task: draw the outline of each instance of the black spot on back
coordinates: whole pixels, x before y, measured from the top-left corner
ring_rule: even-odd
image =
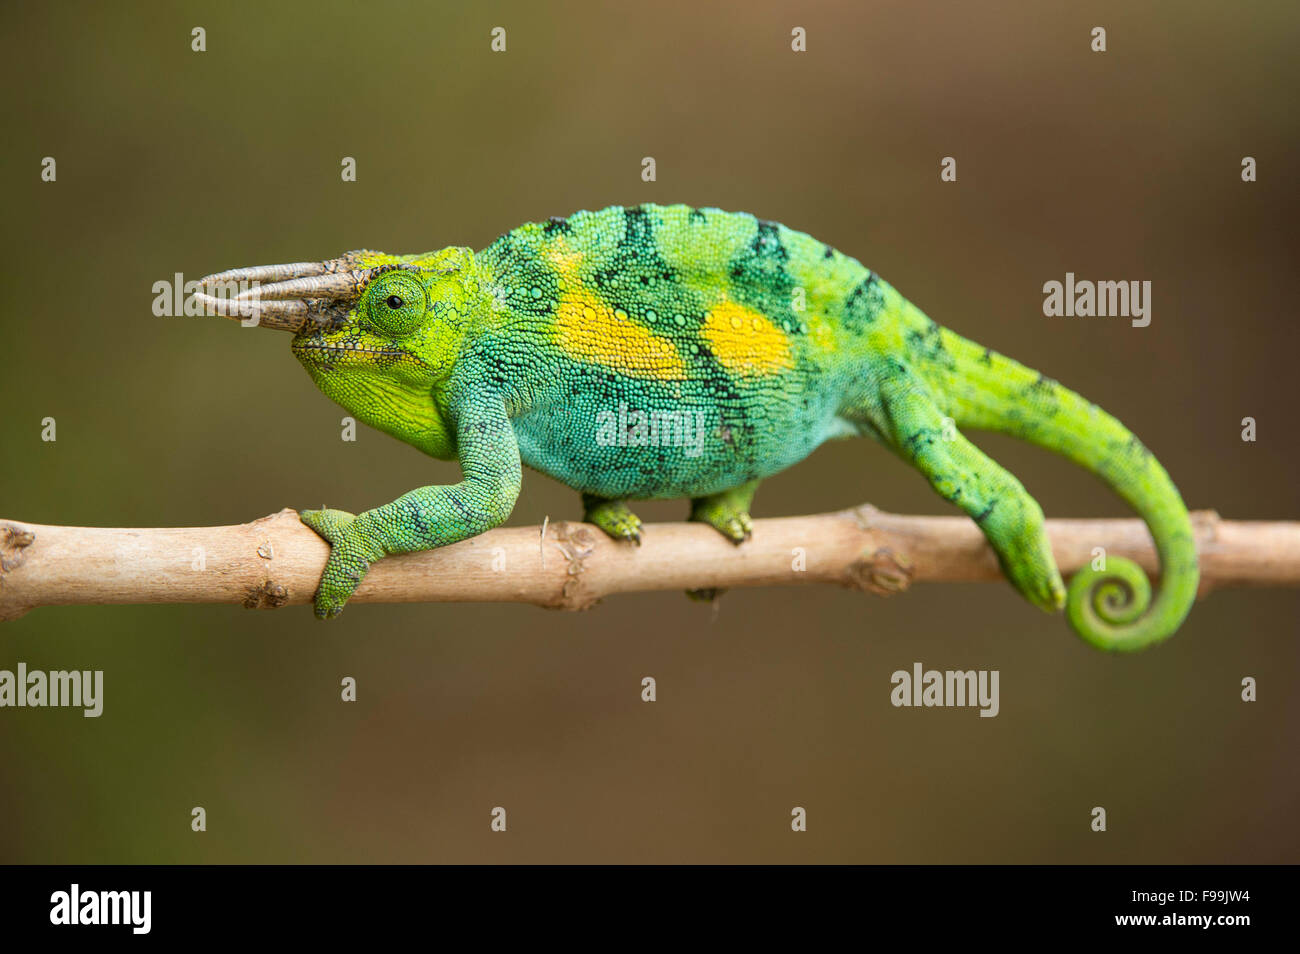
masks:
[[[655,223],[651,210],[643,206],[623,209],[623,233],[602,267],[592,273],[592,281],[610,305],[641,317],[651,310],[663,313],[665,300],[673,297],[673,289],[664,286],[679,284],[678,274],[660,255],[655,234]],[[672,316],[659,314],[658,321]]]
[[[873,322],[884,307],[884,296],[875,273],[870,273],[867,278],[858,284],[845,301],[843,324],[846,329],[855,332],[860,332]]]
[[[921,328],[908,331],[905,337],[908,345],[913,354],[931,363],[948,367],[954,366],[954,361],[944,345],[940,327],[931,319]]]
[[[752,241],[732,259],[730,275],[743,300],[747,290],[779,296],[787,301],[794,282],[786,270],[789,254],[780,237],[780,227],[777,223],[765,220],[758,220],[756,233]],[[754,304],[750,301],[742,302],[746,304]],[[768,315],[773,319],[779,316]]]
[[[644,205],[624,209],[624,231],[605,267],[593,273],[593,280],[614,305],[635,306],[639,301],[638,291],[652,292],[656,283],[677,281],[676,273],[661,256],[655,238],[653,220]]]
[[[758,220],[758,230],[751,244],[751,249],[755,260],[777,263],[782,269],[790,257],[780,237],[780,224],[769,220]]]
[[[558,233],[565,234],[571,233],[572,227],[566,218],[553,216],[547,220],[543,227],[543,233],[548,236]]]

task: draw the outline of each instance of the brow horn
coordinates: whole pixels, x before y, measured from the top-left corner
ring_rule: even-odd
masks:
[[[376,267],[356,270],[298,277],[253,287],[237,296],[238,300],[328,299],[333,300],[358,298],[365,286],[382,270]]]
[[[199,281],[206,286],[245,282],[276,282],[289,279],[325,274],[329,270],[330,262],[301,262],[284,264],[237,268],[206,276]]]
[[[237,268],[213,274],[200,279],[200,283],[205,286],[250,282],[267,283],[353,271],[362,258],[376,253],[362,249],[349,252],[335,259],[318,262],[304,262],[267,265]]]

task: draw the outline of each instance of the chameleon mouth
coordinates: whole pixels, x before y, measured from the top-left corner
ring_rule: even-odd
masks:
[[[358,267],[362,258],[376,254],[367,250],[357,250],[325,262],[306,262],[238,268],[206,276],[199,281],[204,291],[195,293],[194,298],[211,314],[265,327],[299,333],[311,324],[322,326],[336,322],[341,304],[357,301],[370,281],[377,276],[393,269],[419,270],[416,265],[392,264],[373,267]],[[224,297],[210,292],[225,292]]]
[[[396,350],[367,348],[343,345],[310,344],[295,344],[292,349],[297,352],[306,351],[316,351],[334,354],[356,353],[394,357],[411,357],[407,352]]]

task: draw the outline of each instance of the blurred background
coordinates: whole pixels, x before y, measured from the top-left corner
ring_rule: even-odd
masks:
[[[361,246],[404,252],[486,243],[518,223],[615,203],[680,202],[748,211],[808,232],[867,263],[938,322],[1056,377],[1122,418],[1164,462],[1190,505],[1234,518],[1297,518],[1296,429],[1297,5],[1253,3],[1247,15],[1214,3],[896,3],[225,3],[28,5],[5,13],[3,71],[0,516],[48,524],[193,527],[238,523],[290,506],[370,509],[422,484],[456,481],[459,471],[372,430],[341,442],[341,411],[316,391],[281,337],[215,319],[154,317],[152,283],[233,266],[324,258]],[[50,607],[0,625],[0,668],[104,669],[104,715],[52,709],[0,710],[0,862],[1297,862],[1298,593],[1226,589],[1201,602],[1173,640],[1135,658],[1101,656],[1003,585],[944,585],[885,600],[821,586],[729,592],[715,610],[671,593],[621,596],[579,615],[508,605],[357,605],[328,625],[300,606],[269,613],[222,606]],[[819,512],[867,502],[898,513],[949,513],[922,478],[877,446],[858,440],[829,446],[760,489],[756,517]],[[1050,516],[1124,516],[1124,506],[1090,475],[1029,446],[978,434],[981,445],[1022,479]],[[1070,271],[1081,278],[1151,280],[1153,323],[1044,318],[1042,284]],[[890,673],[912,667],[1000,670],[1001,713],[891,707]],[[529,472],[512,524],[581,516],[576,494]],[[639,507],[649,520],[681,519],[684,502]],[[808,832],[791,834],[791,807],[808,809]],[[1244,676],[1259,679],[1259,702],[1239,700]],[[357,678],[358,702],[339,702],[342,677]],[[1240,181],[1242,156],[1257,158],[1259,182]],[[496,805],[508,809],[508,834],[488,830]],[[1089,830],[1092,806],[1108,809],[1109,831]],[[658,702],[639,701],[644,675],[658,679]],[[939,181],[943,156],[957,158],[958,182]],[[1107,28],[1108,52],[1090,51],[1092,27]],[[341,157],[356,157],[357,182],[340,181]],[[1240,440],[1244,416],[1258,419],[1258,442]],[[207,809],[208,831],[189,830],[194,805]],[[57,182],[40,181],[44,156],[57,158]],[[42,418],[57,419],[57,443],[40,440]],[[643,156],[657,159],[657,182],[640,180]],[[791,52],[793,27],[807,30],[807,53]],[[506,52],[489,49],[494,26],[506,28]],[[192,28],[205,28],[207,52],[191,51]]]

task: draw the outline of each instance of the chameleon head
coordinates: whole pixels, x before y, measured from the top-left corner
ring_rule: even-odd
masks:
[[[398,256],[366,250],[350,252],[334,260],[235,269],[205,277],[195,298],[211,313],[238,320],[244,325],[291,331],[293,352],[325,394],[363,420],[386,431],[432,423],[434,390],[454,365],[469,322],[478,311],[478,280],[471,249],[454,247],[420,256]],[[396,435],[417,445],[425,443],[405,433]]]

